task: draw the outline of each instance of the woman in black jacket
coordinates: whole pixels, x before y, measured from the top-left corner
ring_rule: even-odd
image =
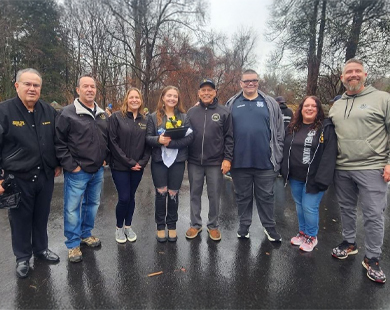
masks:
[[[187,146],[193,141],[193,134],[188,132],[184,138],[174,139],[164,135],[165,129],[187,125],[186,116],[181,100],[179,90],[173,86],[168,86],[163,89],[157,105],[156,111],[149,116],[147,127],[147,142],[152,148],[152,161],[151,166],[153,182],[156,189],[155,204],[155,219],[157,226],[157,241],[162,242],[170,241],[173,242],[177,241],[176,223],[178,219],[178,194],[183,178],[185,167],[185,162],[188,156],[188,151]],[[165,230],[167,226],[168,230],[168,238]]]
[[[147,121],[141,113],[143,110],[143,102],[141,92],[136,88],[130,88],[127,92],[120,110],[112,114],[109,120],[109,146],[111,153],[110,165],[113,179],[118,192],[118,202],[116,208],[116,213],[117,223],[115,236],[118,243],[124,243],[128,240],[133,243],[137,237],[131,226],[135,206],[135,193],[143,175],[144,168],[148,162],[151,153],[151,149],[146,143],[146,131]]]
[[[317,97],[313,96],[308,96],[302,101],[294,115],[293,119],[287,128],[284,144],[284,153],[281,172],[286,182],[289,180],[292,195],[296,205],[299,227],[299,233],[291,239],[291,244],[300,246],[301,250],[308,252],[312,251],[319,241],[317,240],[319,217],[319,205],[324,193],[332,181],[336,162],[337,150],[337,143],[334,126],[329,119],[324,119],[324,114],[321,103]]]

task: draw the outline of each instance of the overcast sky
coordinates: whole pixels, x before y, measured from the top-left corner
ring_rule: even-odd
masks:
[[[233,33],[242,26],[247,27],[251,27],[256,30],[258,37],[256,52],[256,56],[258,64],[257,69],[260,75],[264,74],[266,57],[272,48],[272,44],[265,41],[263,35],[266,28],[266,23],[269,16],[269,8],[273,1],[278,1],[276,0],[209,0],[209,8],[210,24],[212,29],[229,34],[229,33]]]

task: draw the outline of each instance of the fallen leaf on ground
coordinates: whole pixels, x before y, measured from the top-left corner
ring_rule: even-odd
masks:
[[[161,271],[157,272],[148,274],[148,277],[151,277],[163,274],[163,271]]]
[[[270,255],[270,253],[269,252],[265,252],[266,255]]]

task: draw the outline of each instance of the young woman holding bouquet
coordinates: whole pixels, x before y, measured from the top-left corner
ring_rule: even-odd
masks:
[[[293,119],[286,130],[286,135],[284,143],[284,151],[281,171],[285,181],[289,180],[292,195],[296,205],[299,227],[299,233],[291,239],[291,244],[296,245],[303,251],[311,252],[318,243],[317,236],[319,228],[319,206],[324,193],[332,181],[336,162],[337,150],[337,143],[334,126],[329,119],[324,119],[324,113],[319,99],[314,96],[308,96],[302,101],[294,115]]]
[[[122,105],[119,111],[113,113],[109,120],[109,148],[111,152],[110,164],[112,175],[118,194],[118,202],[116,208],[116,217],[117,221],[115,238],[118,243],[124,243],[127,241],[134,242],[137,237],[131,226],[135,205],[135,193],[142,177],[144,169],[150,157],[151,149],[146,143],[146,123],[147,121],[142,113],[143,107],[142,95],[137,88],[130,88],[127,92]]]
[[[178,194],[183,178],[185,167],[185,162],[188,156],[187,146],[192,143],[193,137],[190,128],[185,137],[177,139],[173,139],[163,134],[167,129],[178,128],[187,125],[186,120],[186,115],[181,100],[179,90],[173,86],[167,86],[163,90],[159,98],[156,111],[149,116],[147,126],[147,134],[146,141],[152,148],[152,160],[151,167],[153,182],[156,189],[155,200],[155,219],[157,226],[157,241],[162,242],[170,241],[173,242],[177,241],[176,223],[178,219]],[[168,228],[168,236],[164,229]]]

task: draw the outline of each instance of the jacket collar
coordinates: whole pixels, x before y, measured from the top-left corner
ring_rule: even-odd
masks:
[[[77,97],[74,101],[74,105],[76,109],[76,114],[80,115],[83,114],[89,115],[94,118],[96,118],[98,115],[106,113],[103,110],[98,106],[96,102],[94,102],[96,108],[96,112],[95,116],[86,109],[79,103],[78,99]]]

